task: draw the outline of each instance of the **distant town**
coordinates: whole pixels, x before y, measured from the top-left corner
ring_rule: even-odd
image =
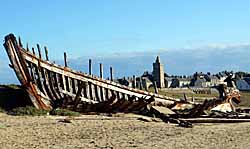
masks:
[[[193,75],[189,76],[183,75],[185,76],[180,76],[168,75],[164,70],[164,64],[161,63],[160,58],[161,57],[157,56],[155,62],[153,62],[153,68],[151,72],[150,71],[146,71],[140,76],[125,77],[114,80],[117,82],[123,85],[131,87],[143,89],[148,90],[149,88],[154,86],[154,82],[159,89],[166,88],[212,88],[217,86],[220,84],[226,84],[225,80],[228,76],[232,75],[237,89],[243,91],[250,91],[250,74],[246,72],[241,72],[225,71],[219,72],[216,74],[212,74],[209,72],[203,73],[205,72],[195,72]]]

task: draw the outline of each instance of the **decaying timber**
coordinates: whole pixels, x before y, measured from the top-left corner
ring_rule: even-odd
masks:
[[[190,117],[195,117],[203,114],[205,110],[209,110],[223,104],[228,104],[233,107],[231,101],[240,101],[240,97],[239,92],[232,90],[225,92],[223,96],[220,98],[200,103],[189,102],[185,100],[176,99],[164,96],[154,93],[136,89],[121,85],[113,82],[113,70],[110,66],[111,75],[110,80],[103,79],[103,67],[100,63],[100,77],[92,76],[91,59],[89,62],[89,74],[77,72],[69,68],[67,62],[67,56],[64,52],[64,58],[65,66],[60,66],[49,61],[47,46],[45,49],[45,59],[41,59],[43,58],[41,47],[37,43],[38,57],[35,53],[35,49],[33,47],[31,52],[28,47],[24,48],[19,37],[18,42],[13,34],[9,34],[5,38],[4,46],[8,54],[11,64],[11,66],[14,70],[19,80],[23,87],[27,92],[32,102],[36,108],[45,109],[52,109],[60,107],[80,112],[89,112],[93,111],[100,112],[145,112],[150,112],[164,119],[175,121],[179,121],[174,119],[169,119],[169,116],[164,115],[159,111],[155,111],[149,108],[153,105],[156,106],[162,106],[171,109],[179,116]]]
[[[158,101],[168,105],[174,104],[179,99],[176,99],[128,87],[116,83],[111,80],[106,80],[92,75],[90,69],[90,74],[82,73],[72,70],[67,65],[66,54],[64,52],[65,66],[60,66],[48,61],[48,51],[45,47],[46,55],[46,59],[42,60],[41,48],[37,43],[38,55],[36,57],[34,48],[32,48],[33,54],[29,50],[27,46],[26,50],[22,45],[20,38],[18,43],[13,34],[10,35],[6,36],[4,46],[8,54],[12,66],[21,84],[27,91],[35,107],[43,109],[51,109],[57,107],[64,106],[68,108],[72,108],[78,111],[83,111],[87,110],[85,106],[88,105],[95,105],[100,106],[100,108],[106,110],[107,106],[113,110],[122,110],[126,111],[128,108],[133,109],[132,105],[137,108],[136,104],[147,103],[153,98]],[[116,109],[111,105],[117,105]],[[117,104],[120,102],[119,107]]]

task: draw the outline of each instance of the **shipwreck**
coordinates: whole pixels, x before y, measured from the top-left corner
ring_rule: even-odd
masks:
[[[204,114],[204,111],[213,109],[218,110],[228,108],[232,111],[235,111],[232,102],[240,103],[240,95],[239,91],[233,88],[225,87],[219,87],[221,96],[212,100],[206,100],[200,103],[189,101],[185,99],[177,99],[142,90],[121,85],[114,82],[111,74],[110,80],[103,79],[102,65],[100,65],[100,76],[98,77],[91,74],[91,70],[88,74],[75,71],[68,67],[66,53],[64,53],[64,66],[58,65],[49,61],[48,51],[47,47],[44,47],[45,55],[43,56],[41,48],[39,44],[37,44],[37,53],[34,48],[24,47],[19,37],[18,41],[13,34],[10,34],[5,37],[4,45],[10,61],[10,67],[14,70],[16,75],[22,86],[26,91],[31,101],[36,108],[41,109],[46,109],[65,108],[83,113],[88,112],[107,112],[105,113],[120,112],[151,113],[167,121],[172,121],[180,123],[179,118],[183,117],[186,118],[198,117]],[[167,114],[164,114],[159,107],[163,107],[172,111],[174,116],[172,117]]]

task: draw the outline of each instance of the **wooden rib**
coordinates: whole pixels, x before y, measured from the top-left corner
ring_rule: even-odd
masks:
[[[89,59],[89,75],[92,75],[92,61],[93,60]]]
[[[48,50],[46,46],[43,48],[45,49],[45,53],[46,61],[49,61]]]
[[[103,66],[101,62],[100,65],[100,78],[103,79]]]
[[[95,85],[91,83],[90,86],[92,94],[92,99],[95,101],[97,101],[95,87]]]
[[[27,67],[28,67],[30,71],[30,75],[33,83],[37,84],[37,82],[35,76],[34,70],[30,62],[25,62],[27,63]]]
[[[59,88],[61,88],[60,84],[61,85],[60,77],[59,79],[59,74],[58,74],[54,72],[50,72],[52,75],[52,79],[54,83],[53,84],[55,92],[57,92],[57,94],[58,94],[60,99],[63,99],[63,94],[59,92]]]
[[[67,56],[65,51],[64,54],[64,66],[67,67],[68,66],[67,63]]]
[[[21,40],[21,38],[19,36],[18,39],[19,43],[18,43],[20,47],[23,47]]]
[[[61,90],[59,91],[66,95],[74,98],[76,97],[76,95],[64,90]],[[80,97],[81,99],[81,101],[91,103],[99,103],[96,101],[94,101],[90,99],[88,99],[84,97]]]
[[[71,77],[68,77],[69,86],[69,90],[71,93],[75,93],[73,91],[73,81]]]
[[[83,82],[82,81],[79,85],[79,87],[77,91],[76,95],[74,99],[74,109],[76,109],[80,101],[80,97],[82,92],[82,90],[84,86]]]
[[[84,82],[84,97],[90,99],[92,97],[90,97],[89,84],[86,82]]]
[[[55,77],[54,75],[56,82],[56,87],[59,91],[60,88],[61,90],[63,85],[62,84],[62,79],[60,74],[53,72],[55,73]]]
[[[113,105],[118,101],[115,95],[116,94],[112,94],[112,95],[108,100],[104,102],[104,105],[103,103],[101,109],[100,107],[101,112],[112,112],[112,105]]]
[[[105,95],[107,96],[105,96],[107,100],[110,99],[111,95],[111,93],[109,89],[107,88],[105,88]]]
[[[39,54],[39,58],[42,59],[42,56],[40,46],[41,45],[37,44],[38,54]]]
[[[34,56],[35,54],[35,50],[32,46],[32,52]]]
[[[99,86],[100,94],[100,101],[103,101],[101,102],[105,101],[105,95],[103,87]]]
[[[115,92],[118,100],[121,99],[120,93],[121,92],[117,91]]]
[[[77,80],[72,78],[72,82],[73,92],[74,93],[76,94],[78,90],[78,81]]]
[[[70,92],[69,85],[69,81],[68,76],[65,76],[65,83],[66,87],[65,90],[69,92]]]
[[[41,68],[42,78],[43,76],[45,88],[47,92],[48,96],[49,94],[50,99],[54,100],[59,99],[55,97],[53,93],[48,80],[49,80],[48,74],[46,70],[46,69]]]
[[[60,99],[61,99],[61,98],[58,92],[56,91],[55,87],[54,83],[55,85],[54,75],[53,77],[54,74],[53,73],[49,71],[44,69],[46,75],[47,73],[48,77],[47,75],[48,79],[48,82],[51,90],[54,96],[57,100]]]
[[[94,84],[95,96],[97,101],[100,102],[101,101],[100,98],[100,93],[99,86],[95,85]]]
[[[45,96],[49,98],[49,97],[46,90],[44,85],[42,76],[41,72],[39,68],[39,66],[34,65],[35,71],[38,77],[38,83],[40,87],[40,89]]]
[[[126,103],[125,99],[121,98],[116,100],[118,101],[113,105],[112,106],[112,111],[117,112],[119,111],[121,112],[123,111],[120,111],[120,108],[121,105],[124,104],[125,101]]]
[[[139,112],[143,110],[144,110],[144,109],[149,103],[153,101],[154,100],[152,100],[148,102],[144,99],[146,98],[140,98],[138,101],[138,105],[136,105],[130,109],[127,109],[132,111],[135,112]]]
[[[113,73],[113,69],[114,68],[110,67],[110,80],[113,81],[113,77],[114,77]]]
[[[95,100],[93,94],[94,94],[92,86],[92,83],[90,82],[88,82],[89,91],[90,99],[94,101]]]
[[[29,47],[27,42],[26,47],[26,49],[29,53]]]
[[[66,81],[65,77],[67,76],[63,75],[62,76],[62,82],[63,90],[67,91],[66,85]]]
[[[120,107],[120,111],[127,112],[128,112],[128,108],[132,106],[131,105],[135,102],[136,98],[136,96],[133,96],[129,97],[129,100],[124,102]]]

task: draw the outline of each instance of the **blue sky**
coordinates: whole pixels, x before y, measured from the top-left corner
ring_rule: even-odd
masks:
[[[202,47],[242,45],[248,44],[250,40],[250,1],[246,0],[183,0],[157,0],[153,1],[141,0],[76,0],[72,1],[66,0],[55,0],[51,1],[47,0],[40,1],[28,0],[21,1],[17,0],[8,1],[4,0],[0,0],[0,37],[3,39],[6,34],[13,33],[18,36],[21,36],[24,42],[29,42],[30,46],[38,43],[49,46],[51,59],[61,59],[63,56],[63,51],[67,51],[69,57],[73,59],[84,56],[92,57],[109,55],[113,53],[148,52],[163,50],[171,50],[187,48],[189,49]],[[0,65],[6,65],[7,56],[3,50],[3,46],[0,46]],[[0,76],[2,68],[7,66],[0,66]]]

